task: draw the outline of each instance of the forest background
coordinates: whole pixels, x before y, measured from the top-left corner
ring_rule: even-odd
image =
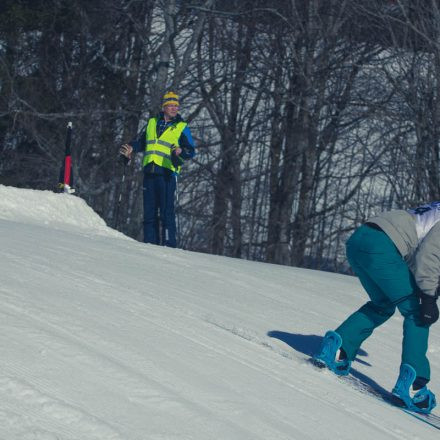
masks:
[[[181,114],[189,123],[197,145],[197,157],[185,166],[179,181],[178,215],[180,248],[259,261],[345,272],[344,245],[347,235],[370,215],[386,209],[415,206],[439,198],[440,92],[440,5],[438,0],[74,0],[3,0],[0,4],[0,184],[44,190],[55,190],[63,157],[67,121],[73,121],[72,157],[76,192],[113,227],[138,240],[142,240],[142,169],[140,156],[126,167],[118,159],[119,145],[130,140],[160,108],[161,97],[166,90],[175,90],[181,97]]]

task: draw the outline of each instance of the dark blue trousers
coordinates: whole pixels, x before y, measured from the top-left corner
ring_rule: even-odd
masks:
[[[176,176],[170,173],[158,174],[153,174],[145,173],[143,187],[144,209],[144,242],[172,247],[176,247],[176,231],[175,208],[174,204],[176,185]]]

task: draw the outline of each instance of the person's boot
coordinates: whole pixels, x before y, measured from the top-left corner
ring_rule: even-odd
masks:
[[[343,376],[348,375],[351,367],[351,361],[347,359],[346,354],[342,348],[342,339],[340,335],[333,331],[327,331],[323,340],[321,347],[320,352],[313,357],[313,361],[317,366],[322,368],[325,366],[327,367],[336,374]]]
[[[400,372],[396,383],[391,393],[400,400],[410,411],[429,414],[436,405],[436,400],[435,396],[426,386],[427,380],[416,376],[416,372],[413,367],[408,364],[402,364],[400,368]]]

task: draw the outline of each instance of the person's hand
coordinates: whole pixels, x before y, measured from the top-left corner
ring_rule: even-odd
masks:
[[[421,292],[419,301],[420,303],[420,319],[423,325],[431,325],[435,323],[439,318],[439,311],[437,303],[437,296],[432,296]]]
[[[132,146],[128,144],[123,144],[125,145],[122,145],[119,151],[119,154],[130,160],[133,152],[133,148]]]
[[[182,149],[179,147],[175,147],[171,152],[171,161],[174,167],[177,168],[182,165],[183,161],[183,160],[180,156],[181,152],[182,154]]]

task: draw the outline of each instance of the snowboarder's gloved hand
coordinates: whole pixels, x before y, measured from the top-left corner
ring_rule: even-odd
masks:
[[[423,325],[430,325],[435,323],[439,318],[439,311],[437,303],[438,294],[435,296],[428,295],[420,291],[420,300],[419,298],[420,306],[420,319]]]

